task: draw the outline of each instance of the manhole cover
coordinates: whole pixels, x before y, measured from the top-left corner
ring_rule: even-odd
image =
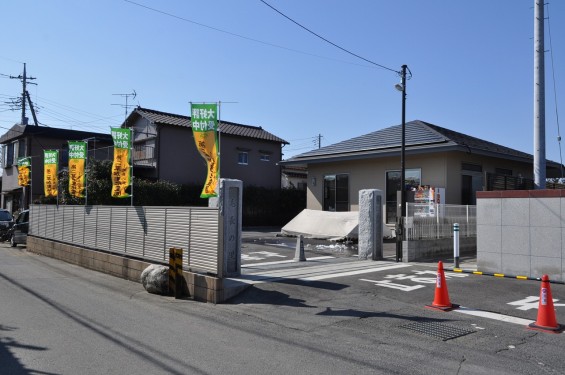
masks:
[[[400,326],[400,328],[408,329],[414,331],[441,339],[445,341],[459,337],[476,332],[473,330],[464,329],[450,325],[438,322],[422,321],[424,322],[416,322],[405,325]]]

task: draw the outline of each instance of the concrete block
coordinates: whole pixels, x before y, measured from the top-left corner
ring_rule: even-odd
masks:
[[[501,272],[502,268],[502,254],[499,252],[477,252],[477,267],[479,271],[486,272],[492,272],[497,273]]]
[[[539,256],[544,257],[557,257],[561,258],[561,251],[563,238],[562,231],[560,227],[555,228],[551,227],[530,227],[531,256],[535,257]]]
[[[96,260],[93,260],[93,269],[100,271],[104,271],[106,268],[106,264],[108,263],[98,260],[94,259]]]
[[[501,224],[504,226],[513,226],[528,227],[530,224],[530,217],[529,213],[530,207],[530,200],[526,198],[514,198],[510,199],[501,199]]]
[[[529,228],[527,228],[516,226],[501,226],[502,234],[501,252],[504,254],[509,254],[526,255],[530,256],[530,232]]]
[[[502,246],[502,226],[486,225],[477,223],[477,253],[484,252],[501,252]]]
[[[538,227],[561,227],[561,198],[530,198],[530,225]]]
[[[562,258],[546,257],[532,257],[531,264],[531,277],[541,277],[545,274],[549,275],[550,280],[559,281],[564,281],[562,278],[563,273],[562,264]]]
[[[493,198],[487,199],[477,199],[477,221],[484,225],[497,226],[501,225],[502,219],[501,213],[502,209],[501,199]]]
[[[525,255],[507,254],[503,253],[501,256],[502,262],[502,266],[500,272],[507,275],[518,276],[530,276],[530,266],[531,258],[529,255]]]

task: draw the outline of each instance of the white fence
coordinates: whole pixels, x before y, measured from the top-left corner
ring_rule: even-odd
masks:
[[[168,263],[169,248],[174,247],[184,248],[186,254],[183,258],[184,267],[199,271],[218,274],[219,264],[219,213],[217,208],[201,207],[141,207],[119,206],[79,206],[31,205],[30,210],[30,218],[29,235],[79,246],[161,263]]]
[[[421,204],[411,203],[407,203],[407,213],[405,227],[405,240],[434,239],[453,238],[453,224],[458,222],[460,237],[476,237],[477,231],[476,206],[472,205],[460,205],[434,204],[425,207]]]

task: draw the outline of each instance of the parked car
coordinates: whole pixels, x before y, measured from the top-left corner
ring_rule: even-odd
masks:
[[[15,247],[19,244],[26,244],[27,240],[27,236],[29,224],[29,210],[25,210],[20,213],[16,219],[11,231],[10,242],[11,246]]]
[[[14,223],[13,217],[9,211],[5,209],[0,209],[0,241],[5,241],[9,240],[11,232],[10,230],[12,227]]]

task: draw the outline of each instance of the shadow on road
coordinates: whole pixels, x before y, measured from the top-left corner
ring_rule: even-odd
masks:
[[[38,351],[44,351],[49,349],[42,347],[22,344],[9,337],[5,337],[3,333],[0,339],[0,368],[3,374],[26,375],[36,374],[51,375],[55,375],[57,374],[37,370],[27,369],[25,367],[12,353],[9,348],[13,348]],[[18,328],[0,325],[0,332],[8,332],[16,330]]]

